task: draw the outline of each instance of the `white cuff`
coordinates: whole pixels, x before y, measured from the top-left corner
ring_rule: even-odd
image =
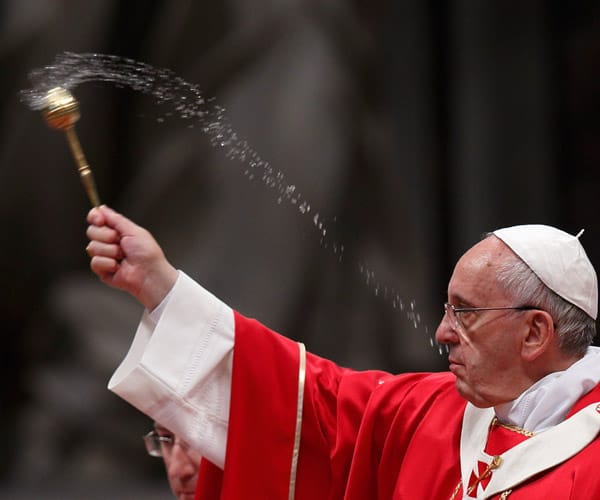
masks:
[[[109,383],[109,389],[150,417],[176,434],[217,466],[224,467],[230,401],[232,358],[234,339],[234,319],[233,310],[180,271],[179,278],[167,297],[153,312],[162,307],[156,325],[150,318],[150,314],[145,311],[128,354],[113,375]]]

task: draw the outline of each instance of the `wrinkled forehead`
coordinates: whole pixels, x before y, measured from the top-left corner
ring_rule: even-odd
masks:
[[[492,235],[487,237],[472,247],[458,260],[449,283],[448,292],[449,296],[457,296],[466,300],[484,299],[491,295],[503,295],[503,291],[497,280],[497,273],[499,265],[507,258],[514,254],[501,240]]]
[[[461,256],[457,264],[460,264],[464,266],[492,268],[509,256],[515,256],[514,252],[501,240],[497,237],[493,235],[489,235],[474,245]]]

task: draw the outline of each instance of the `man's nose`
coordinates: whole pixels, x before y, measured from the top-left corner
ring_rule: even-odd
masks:
[[[438,344],[453,344],[458,342],[458,336],[456,331],[446,313],[444,313],[439,324],[435,334],[435,338]]]
[[[181,479],[192,477],[197,471],[200,463],[195,463],[195,460],[191,458],[187,452],[186,447],[177,442],[175,442],[172,447],[169,465],[169,474],[178,476]]]

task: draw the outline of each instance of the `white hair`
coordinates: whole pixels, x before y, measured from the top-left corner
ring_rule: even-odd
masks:
[[[583,356],[587,349],[591,345],[596,334],[596,323],[594,319],[581,309],[561,297],[545,285],[529,267],[514,253],[510,252],[506,258],[498,264],[496,277],[500,286],[515,299],[515,305],[523,305],[536,307],[549,313],[553,319],[558,338],[559,348],[566,354],[578,356]]]

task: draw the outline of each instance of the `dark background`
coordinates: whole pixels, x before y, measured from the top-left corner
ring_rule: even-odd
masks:
[[[600,264],[600,226],[595,212],[600,180],[600,7],[593,1],[344,2],[340,0],[136,1],[72,1],[0,0],[0,187],[2,307],[0,489],[1,498],[169,498],[160,463],[145,456],[141,439],[151,422],[106,390],[106,383],[128,347],[142,309],[124,294],[102,286],[88,269],[85,232],[88,205],[62,133],[48,129],[41,116],[19,101],[19,91],[29,87],[28,72],[49,64],[63,51],[111,53],[172,70],[224,107],[236,132],[308,199],[313,211],[307,217],[260,182],[250,182],[242,166],[211,145],[205,134],[174,116],[166,120],[151,99],[127,89],[91,81],[74,90],[83,115],[76,129],[94,171],[102,200],[152,231],[174,263],[238,310],[307,345],[310,350],[356,368],[378,367],[393,371],[445,369],[445,361],[428,342],[439,319],[454,261],[486,231],[519,223],[549,223],[574,234],[585,227],[582,241],[593,263]],[[342,262],[322,244],[312,219],[318,213],[335,240],[346,245]],[[407,307],[414,300],[421,324],[415,329],[405,311],[395,308],[384,287],[399,293]]]

